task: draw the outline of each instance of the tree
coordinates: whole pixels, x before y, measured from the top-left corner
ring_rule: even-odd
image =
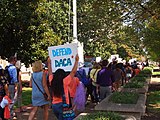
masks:
[[[44,60],[47,56],[48,54],[47,50],[48,46],[55,45],[59,45],[68,40],[68,36],[67,35],[69,30],[68,29],[68,7],[67,3],[63,2],[50,1],[44,0],[33,0],[35,1],[29,0],[24,1],[14,0],[1,0],[0,3],[1,10],[0,15],[0,29],[1,33],[0,40],[0,49],[1,47],[0,55],[6,57],[10,57],[8,56],[15,54],[13,53],[17,53],[19,58],[26,64],[32,63],[34,60],[39,59]]]
[[[154,19],[150,19],[152,20],[148,23],[150,24],[147,24],[145,29],[144,30],[144,37],[143,41],[146,47],[146,51],[147,50],[149,55],[151,58],[152,59],[156,61],[160,61],[160,51],[159,53],[160,49],[160,20]]]
[[[126,11],[123,17],[124,21],[129,26],[130,26],[135,29],[138,33],[139,39],[138,39],[141,43],[142,46],[141,47],[145,48],[145,52],[154,60],[156,60],[160,59],[160,56],[158,52],[160,43],[159,42],[159,25],[160,15],[159,17],[160,11],[160,4],[158,0],[131,0],[129,1],[125,0],[121,0],[119,1],[121,5],[123,10]]]
[[[82,0],[77,2],[78,4],[78,40],[79,40],[84,43],[85,56],[86,55],[96,56],[100,56],[103,58],[108,57],[112,54],[118,54],[125,59],[129,59],[131,57],[135,57],[139,56],[142,52],[142,47],[138,45],[141,44],[140,38],[138,34],[138,32],[136,28],[128,27],[124,26],[124,21],[128,19],[128,18],[124,16],[127,11],[128,10],[123,7],[128,3],[122,2],[122,3],[118,0],[111,1],[112,0]]]

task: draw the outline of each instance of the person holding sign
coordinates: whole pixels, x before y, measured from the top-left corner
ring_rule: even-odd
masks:
[[[70,87],[74,81],[75,80],[74,77],[77,70],[78,65],[79,57],[77,54],[75,57],[75,62],[73,67],[69,75],[66,76],[66,72],[62,69],[60,68],[55,71],[54,75],[53,77],[51,65],[51,60],[49,56],[48,61],[48,68],[49,78],[51,82],[52,98],[53,98],[52,103],[52,108],[54,113],[58,120],[65,120],[65,119],[64,104],[69,106],[68,107],[73,112],[73,111],[72,101],[70,95],[71,91]],[[73,117],[74,119],[74,113],[72,113],[72,115],[68,117]],[[72,118],[70,119],[72,120]]]

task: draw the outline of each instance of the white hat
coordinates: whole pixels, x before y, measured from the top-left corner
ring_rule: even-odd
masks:
[[[83,67],[85,65],[81,62],[79,62],[78,65],[79,68]]]

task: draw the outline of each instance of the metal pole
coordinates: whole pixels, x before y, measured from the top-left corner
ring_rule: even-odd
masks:
[[[73,0],[73,42],[77,42],[76,43],[78,42],[77,37],[77,11],[76,0]]]
[[[70,39],[70,20],[71,22],[70,16],[71,8],[71,4],[70,0],[69,1],[69,14],[68,12],[69,17],[69,21],[68,24],[69,22],[68,28],[69,26],[68,30],[69,28],[68,33],[68,43]]]

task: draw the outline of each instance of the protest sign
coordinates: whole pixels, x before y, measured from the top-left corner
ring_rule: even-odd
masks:
[[[75,57],[77,53],[77,47],[78,47],[77,43],[70,43],[72,44],[67,44],[63,45],[55,46],[48,47],[49,57],[50,55],[52,67],[52,72],[56,72],[55,71],[60,68],[65,70],[66,71],[71,71],[74,65],[75,59]]]

